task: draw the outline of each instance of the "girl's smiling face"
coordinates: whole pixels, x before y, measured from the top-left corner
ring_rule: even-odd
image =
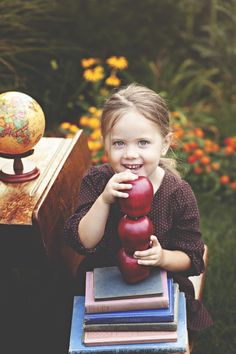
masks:
[[[171,141],[171,133],[164,137],[161,135],[160,130],[156,124],[145,117],[135,110],[129,110],[117,120],[105,138],[105,147],[108,157],[111,166],[116,173],[122,172],[128,170],[138,175],[147,177],[155,184],[161,169],[159,166],[160,157],[167,152]]]

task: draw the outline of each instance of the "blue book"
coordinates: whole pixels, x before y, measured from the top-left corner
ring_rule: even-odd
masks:
[[[174,321],[174,292],[173,279],[168,277],[168,286],[169,304],[169,308],[149,309],[142,310],[122,311],[112,312],[94,313],[84,314],[84,320],[85,324],[93,324],[114,323],[137,323],[144,322],[142,323],[150,322],[148,323],[159,322],[169,322]]]
[[[186,314],[186,304],[185,297],[184,293],[180,292],[179,297],[178,322],[177,335],[177,342],[148,343],[142,344],[128,344],[96,346],[92,346],[86,347],[83,343],[83,329],[84,307],[84,297],[75,296],[74,301],[72,319],[71,331],[70,335],[69,354],[108,353],[106,354],[119,353],[155,353],[165,354],[168,353],[184,353],[187,351],[188,343],[187,325]]]

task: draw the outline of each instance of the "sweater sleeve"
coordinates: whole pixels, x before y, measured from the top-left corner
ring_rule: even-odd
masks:
[[[66,243],[71,246],[74,250],[83,255],[86,255],[95,253],[97,249],[103,247],[104,240],[103,239],[93,248],[88,249],[84,247],[80,240],[80,237],[78,231],[78,227],[79,223],[84,216],[89,210],[95,201],[99,196],[102,192],[109,178],[103,173],[99,171],[96,167],[92,167],[84,177],[82,181],[80,191],[78,197],[78,204],[77,208],[75,212],[66,222],[64,228],[64,238]]]
[[[173,250],[180,250],[186,253],[190,258],[191,262],[191,266],[189,270],[184,273],[188,276],[194,275],[198,275],[204,271],[204,259],[203,261],[204,244],[202,240],[201,235],[199,224],[200,223],[199,216],[199,211],[196,199],[194,194],[191,188],[187,182],[181,180],[181,183],[175,194],[175,199],[172,203],[175,205],[174,220],[174,227],[172,231],[171,239],[169,247]]]

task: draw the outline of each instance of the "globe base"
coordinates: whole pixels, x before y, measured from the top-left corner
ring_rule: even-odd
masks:
[[[14,166],[12,163],[8,163],[3,166],[1,171],[0,172],[0,179],[2,182],[13,183],[20,183],[29,181],[34,179],[38,177],[40,173],[40,170],[35,166],[34,162],[30,161],[24,161],[24,163],[22,163],[21,159],[15,159],[14,162]]]

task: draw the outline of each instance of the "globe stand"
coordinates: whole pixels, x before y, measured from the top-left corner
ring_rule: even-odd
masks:
[[[4,182],[15,183],[26,182],[34,179],[38,177],[40,173],[39,169],[35,166],[34,162],[30,161],[26,161],[22,162],[22,158],[24,158],[33,154],[34,150],[35,149],[33,149],[21,154],[8,154],[0,153],[0,157],[6,158],[9,159],[14,159],[13,164],[12,163],[8,163],[3,166],[1,171],[0,172],[0,180]]]

